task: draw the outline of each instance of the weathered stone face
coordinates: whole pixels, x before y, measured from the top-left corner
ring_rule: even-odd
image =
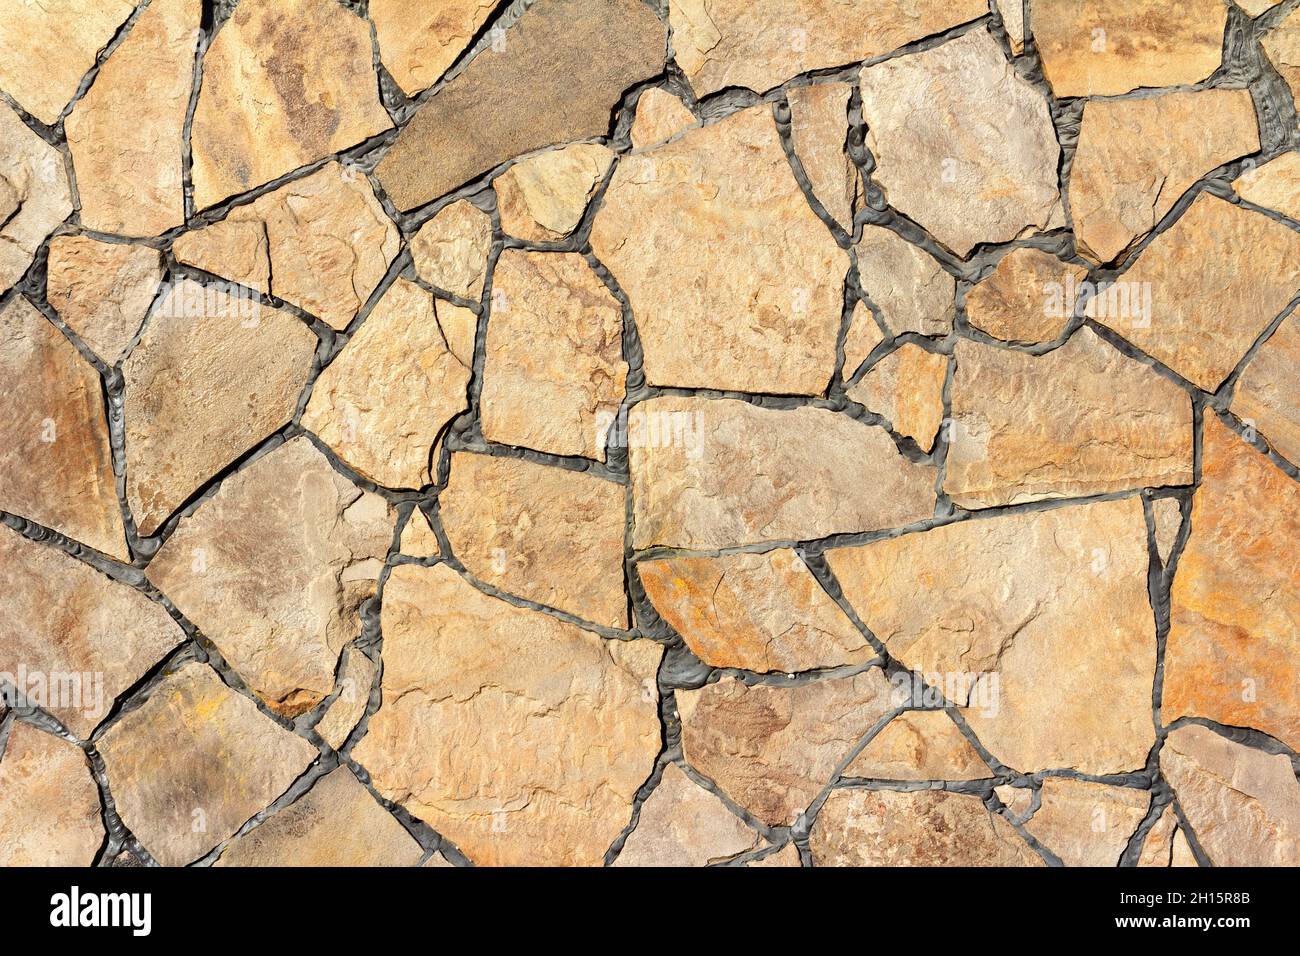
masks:
[[[887,228],[866,224],[856,248],[860,283],[864,293],[879,311],[886,327],[894,333],[913,332],[925,335],[942,336],[951,331],[955,310],[955,280],[927,253]]]
[[[609,149],[599,144],[577,144],[545,152],[521,161],[510,168],[493,182],[498,199],[498,210],[505,234],[533,242],[552,241],[564,238],[577,226],[597,185],[602,181],[615,156]]]
[[[423,225],[410,241],[410,249],[416,271],[425,282],[454,295],[476,300],[481,296],[485,280],[488,254],[492,243],[492,225],[490,217],[465,200],[449,205]]]
[[[1134,832],[1145,817],[1151,797],[1144,791],[1061,777],[1047,777],[1040,790],[1040,807],[1026,824],[1026,829],[1067,866],[1113,867],[1117,865]]]
[[[1300,462],[1300,325],[1295,318],[1287,318],[1275,331],[1250,361],[1237,384],[1232,404],[1232,412],[1249,427],[1263,435],[1271,447],[1293,463]]]
[[[1075,304],[1074,290],[1078,289],[1087,274],[1084,268],[1063,262],[1047,252],[1032,248],[1021,247],[1013,250],[1001,259],[992,273],[967,293],[965,302],[968,321],[974,327],[1000,340],[1029,343],[1053,340],[1058,337],[1074,314]]]
[[[922,451],[930,452],[944,415],[943,393],[949,362],[947,356],[930,352],[913,343],[905,343],[872,367],[860,382],[846,391],[849,397],[881,415],[898,434],[914,439]]]
[[[100,795],[85,754],[75,744],[43,732],[29,724],[15,721],[9,728],[8,739],[0,759],[0,829],[5,838],[0,843],[0,865],[7,867],[86,867],[92,865],[104,840]]]
[[[413,4],[405,0],[375,0],[368,7],[369,16],[375,27],[377,41],[384,66],[408,96],[413,96],[437,82],[467,48],[480,28],[484,25],[496,7],[492,0],[448,0],[434,4]]]
[[[791,137],[795,152],[818,200],[830,216],[850,234],[853,229],[853,217],[861,190],[860,176],[847,150],[848,110],[852,89],[847,83],[831,83],[793,88],[787,94],[791,115]]]
[[[890,721],[845,768],[844,775],[850,777],[899,780],[954,780],[987,778],[992,773],[972,745],[947,715],[940,711],[908,711]]]
[[[48,265],[47,295],[50,304],[64,321],[106,364],[115,365],[123,356],[135,334],[139,331],[158,290],[163,273],[162,257],[158,251],[142,245],[110,244],[85,237],[61,236],[51,241]]]
[[[74,210],[67,173],[61,153],[34,133],[7,104],[0,102],[0,286],[6,289],[18,281],[31,265],[41,242]]]

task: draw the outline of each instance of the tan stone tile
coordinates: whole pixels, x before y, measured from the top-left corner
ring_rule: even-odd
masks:
[[[719,863],[755,847],[761,838],[715,796],[696,784],[676,764],[668,764],[664,769],[661,781],[642,806],[638,823],[613,865],[617,867],[693,867]]]
[[[19,280],[32,264],[39,246],[58,224],[64,221],[73,211],[72,197],[63,155],[33,132],[7,104],[0,102],[0,289],[7,289]]]
[[[1293,315],[1283,321],[1246,366],[1235,388],[1231,409],[1246,425],[1260,433],[1278,453],[1295,463],[1300,462],[1300,322]]]
[[[489,216],[463,199],[448,206],[424,224],[411,240],[410,246],[415,269],[422,280],[451,294],[474,300],[479,299],[485,282],[487,259],[492,242],[492,224]]]
[[[534,155],[518,162],[493,181],[503,232],[526,241],[539,242],[559,240],[570,234],[579,223],[597,186],[603,179],[614,159],[613,152],[601,144],[578,143]]]
[[[47,298],[63,321],[108,365],[116,364],[141,326],[158,291],[163,273],[162,255],[156,250],[142,245],[107,243],[82,236],[61,236],[51,240],[48,263]]]
[[[638,98],[635,105],[635,118],[630,130],[630,138],[634,148],[643,148],[662,141],[697,123],[696,117],[677,96],[663,89],[655,87],[645,90]]]
[[[492,0],[444,0],[431,4],[412,3],[408,0],[373,0],[367,6],[369,18],[373,22],[383,64],[407,95],[414,96],[437,82],[468,47],[498,5]]]
[[[949,716],[942,711],[907,711],[892,719],[848,765],[844,772],[844,776],[894,780],[957,780],[980,779],[992,776],[992,772]]]
[[[925,335],[942,336],[951,332],[955,310],[955,280],[933,257],[888,228],[866,224],[855,248],[862,292],[879,310],[886,327],[893,333],[914,332]]]
[[[1144,791],[1061,777],[1048,777],[1042,782],[1040,807],[1024,827],[1067,866],[1116,867],[1130,839],[1146,815],[1151,799],[1150,794]]]
[[[930,352],[913,343],[905,343],[871,367],[861,381],[847,390],[848,397],[882,416],[897,433],[915,440],[921,450],[928,453],[932,449],[944,415],[943,390],[949,361],[947,356]]]
[[[1087,273],[1083,267],[1063,262],[1051,254],[1035,248],[1015,248],[1000,260],[993,271],[966,294],[965,307],[971,326],[1004,341],[1031,343],[1054,340],[1062,333],[1074,313],[1076,290]]]
[[[105,837],[101,814],[101,799],[86,756],[75,744],[43,732],[29,724],[17,721],[11,725],[0,763],[0,829],[5,835],[0,844],[0,867],[87,867],[93,864]]]
[[[847,151],[848,127],[848,107],[853,87],[847,83],[825,83],[792,88],[786,93],[791,115],[791,141],[815,196],[832,218],[851,235],[853,229],[853,217],[862,189],[860,174]]]

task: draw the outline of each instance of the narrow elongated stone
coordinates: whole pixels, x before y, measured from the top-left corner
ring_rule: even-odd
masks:
[[[1300,462],[1300,322],[1292,315],[1280,325],[1258,351],[1244,370],[1234,390],[1232,410],[1247,426],[1257,430],[1276,451],[1294,463]]]
[[[1300,17],[1295,10],[1262,37],[1262,46],[1270,61],[1282,76],[1294,95],[1300,88]]]
[[[848,126],[848,108],[852,87],[846,83],[827,83],[792,88],[787,93],[791,116],[791,137],[794,149],[816,197],[831,217],[850,234],[853,230],[853,216],[861,189],[860,175],[847,150]]]
[[[1068,866],[1115,867],[1132,836],[1146,815],[1151,797],[1144,791],[1061,777],[1047,777],[1043,782],[1040,793],[1041,806],[1024,827]]]
[[[354,646],[350,646],[344,650],[339,670],[338,694],[315,727],[316,732],[334,749],[341,748],[367,708],[377,668],[374,662]]]
[[[1169,804],[1148,832],[1136,865],[1140,867],[1176,867],[1197,866],[1172,804]]]
[[[899,715],[883,728],[852,761],[844,771],[844,776],[897,780],[962,780],[988,778],[992,773],[978,753],[947,714],[941,711],[910,711]]]
[[[865,224],[856,249],[860,283],[864,293],[878,309],[887,328],[894,333],[912,332],[940,337],[951,332],[955,311],[955,279],[926,252],[885,227]]]
[[[667,764],[660,783],[642,806],[636,829],[629,836],[613,865],[622,867],[639,866],[677,867],[702,866],[725,861],[755,847],[760,841],[757,833],[746,825],[715,796],[696,784],[676,764]]]
[[[0,829],[5,835],[0,844],[0,867],[91,867],[104,841],[100,795],[85,754],[74,743],[43,732],[30,724],[14,721],[10,726],[0,765]]]
[[[373,0],[368,6],[368,15],[374,25],[381,58],[385,67],[408,96],[414,96],[436,83],[470,44],[497,6],[493,0],[446,0],[433,4],[414,4],[406,0]]]
[[[140,328],[157,293],[163,273],[162,254],[148,246],[101,242],[84,236],[60,236],[51,241],[48,264],[47,300],[67,325],[108,365],[116,365]]]
[[[1051,340],[1058,337],[1074,314],[1078,285],[1086,277],[1086,270],[1078,265],[1065,263],[1048,253],[1034,248],[1022,247],[1014,249],[1001,259],[993,272],[968,292],[965,301],[967,317],[972,326],[1002,340],[1031,343]]]
[[[850,324],[846,334],[843,348],[844,354],[843,379],[851,378],[877,346],[886,339],[870,309],[862,300],[855,304]]]
[[[20,279],[32,264],[39,246],[55,227],[73,212],[71,192],[62,154],[31,130],[7,104],[0,102],[0,289],[6,290]]]

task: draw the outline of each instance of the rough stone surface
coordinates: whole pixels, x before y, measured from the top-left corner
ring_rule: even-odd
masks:
[[[944,416],[943,390],[948,368],[948,356],[930,352],[913,343],[905,343],[873,366],[859,383],[848,389],[848,397],[882,416],[898,434],[914,439],[923,452],[930,452]]]
[[[665,140],[687,128],[696,124],[696,117],[676,95],[656,87],[645,90],[638,98],[635,105],[635,118],[629,134],[634,148],[643,148]]]
[[[809,845],[814,866],[1041,866],[1045,864],[1004,819],[985,810],[977,796],[935,791],[902,792],[846,789],[834,791],[825,803],[810,834]]]
[[[1138,867],[1192,867],[1198,865],[1187,843],[1186,837],[1171,804],[1167,807],[1148,833],[1137,861]]]
[[[1300,463],[1300,322],[1293,315],[1283,321],[1247,365],[1235,388],[1231,410],[1246,424],[1262,435],[1273,449],[1293,463]]]
[[[721,791],[761,821],[772,826],[791,825],[827,784],[856,744],[889,710],[891,687],[880,671],[874,668],[851,677],[822,680],[795,686],[748,685],[730,676],[697,690],[677,690],[676,698],[682,726],[683,755],[689,764],[717,784]]]
[[[1085,105],[1069,186],[1069,199],[1080,253],[1097,262],[1113,262],[1153,229],[1194,182],[1214,168],[1261,148],[1255,112],[1249,90],[1213,90],[1174,92],[1150,98],[1088,101]]]
[[[306,325],[289,314],[246,298],[235,298],[222,288],[181,280],[156,305],[139,342],[124,364],[127,478],[126,495],[141,534],[151,534],[210,477],[290,420],[318,342]]]
[[[397,208],[407,211],[435,199],[513,157],[554,144],[608,135],[612,111],[629,88],[662,71],[666,52],[666,27],[641,0],[567,0],[561,3],[543,3],[531,8],[502,36],[499,44],[481,51],[467,67],[423,105],[380,162],[375,173]]]
[[[408,0],[373,0],[368,5],[369,16],[374,25],[381,58],[386,69],[408,96],[414,96],[437,82],[467,48],[498,5],[492,0],[449,0],[428,4],[412,3]]]
[[[1150,802],[1150,795],[1144,791],[1061,777],[1045,778],[1040,791],[1041,806],[1024,827],[1067,866],[1113,867],[1117,865],[1130,839],[1146,815]]]
[[[600,144],[580,143],[541,153],[517,162],[493,182],[503,231],[508,235],[531,242],[553,241],[564,238],[578,225],[598,184],[602,181],[614,158],[612,151]]]
[[[440,498],[440,518],[455,557],[478,579],[519,597],[574,614],[599,625],[622,628],[628,624],[623,572],[625,488],[589,474],[544,465],[522,459],[458,453],[453,456],[448,486]]]
[[[123,714],[98,740],[118,814],[155,860],[165,866],[181,866],[191,862],[234,834],[247,820],[281,796],[316,756],[313,746],[267,719],[250,700],[229,689],[206,664],[190,663],[168,675],[152,689],[142,705]]]
[[[1023,52],[1026,37],[1025,6],[1024,0],[994,0],[994,6],[1003,23],[1012,51],[1017,55]]]
[[[910,711],[898,715],[885,726],[850,763],[844,771],[844,776],[894,780],[956,780],[983,779],[991,776],[991,771],[971,744],[948,715],[941,711]]]
[[[834,368],[848,259],[806,201],[782,148],[770,106],[760,103],[632,158],[618,166],[594,222],[590,243],[596,256],[612,273],[628,297],[643,347],[646,379],[654,385],[814,395],[824,392]]]
[[[0,761],[0,831],[5,835],[0,844],[0,867],[85,867],[93,864],[104,840],[100,796],[85,755],[75,744],[43,732],[28,723],[13,722]]]
[[[1242,199],[1255,204],[1281,213],[1293,219],[1300,219],[1300,152],[1287,152],[1262,165],[1252,167],[1233,182],[1233,187]]]
[[[1183,522],[1181,503],[1175,498],[1159,498],[1152,501],[1152,511],[1155,541],[1158,555],[1162,562],[1167,562],[1170,556]]]
[[[1020,787],[1006,785],[994,787],[994,792],[1007,811],[1013,823],[1022,823],[1032,815],[1034,797],[1035,791],[1028,787]]]
[[[100,378],[71,342],[21,295],[0,308],[0,379],[23,398],[0,405],[0,509],[42,524],[106,554],[126,561],[129,557],[111,459],[108,428]]]
[[[483,436],[487,440],[557,454],[606,460],[605,435],[624,396],[628,369],[622,349],[622,312],[617,300],[580,254],[506,250],[497,263],[493,283],[493,308],[488,322],[481,399]]]
[[[926,682],[952,695],[972,730],[995,757],[1023,773],[1066,767],[1093,774],[1128,772],[1143,766],[1154,739],[1150,705],[1156,653],[1153,615],[1147,599],[1147,534],[1140,501],[1128,499],[966,521],[851,548],[827,550],[826,557],[847,598],[869,629],[903,665],[929,676]]]
[[[448,348],[436,320],[433,298],[413,283],[399,278],[383,297],[335,360],[318,376],[302,418],[303,427],[316,433],[348,466],[379,485],[397,488],[420,488],[432,482],[430,455],[449,422],[467,407],[470,373]]]
[[[1181,716],[1206,717],[1230,726],[1251,727],[1273,735],[1294,748],[1300,745],[1300,580],[1300,553],[1294,545],[1300,532],[1300,486],[1207,412],[1204,423],[1201,485],[1193,497],[1190,535],[1179,560],[1171,591],[1170,628],[1166,649],[1162,717],[1167,724]]]
[[[410,247],[415,269],[422,280],[454,295],[476,300],[480,297],[485,281],[488,255],[492,242],[492,222],[489,216],[465,200],[448,206],[424,224],[411,240]]]
[[[634,519],[632,542],[637,550],[655,546],[707,549],[767,541],[814,539],[838,532],[869,531],[904,525],[932,516],[934,468],[905,460],[884,430],[820,408],[767,409],[736,400],[662,397],[637,405],[629,415],[628,436]]]
[[[370,721],[367,735],[354,750],[355,759],[367,769],[378,792],[423,819],[478,865],[595,865],[631,818],[633,796],[649,776],[661,745],[655,673],[662,653],[654,643],[609,641],[538,612],[514,607],[478,592],[446,564],[428,568],[405,565],[394,569],[386,585],[383,612],[384,644],[383,705]],[[478,739],[484,747],[465,747],[464,742]]]
[[[291,718],[313,707],[332,691],[337,660],[344,644],[359,634],[359,606],[373,594],[382,562],[391,542],[393,525],[384,500],[362,491],[336,472],[305,436],[277,448],[226,480],[214,495],[182,521],[148,567],[148,576],[219,649],[230,665],[271,708]]]
[[[47,300],[67,325],[109,366],[117,363],[140,328],[157,293],[163,274],[163,259],[158,251],[147,246],[101,242],[84,236],[60,236],[51,241],[48,263]]]
[[[5,102],[0,102],[0,290],[7,289],[20,279],[32,263],[40,244],[73,210],[70,186],[62,155],[23,123],[22,119]]]
[[[332,0],[243,0],[217,33],[203,60],[204,78],[192,124],[194,202],[200,210],[354,145],[391,127],[391,120],[379,101],[379,88],[372,70],[372,46],[368,25],[352,10]]]
[[[667,764],[660,783],[642,806],[638,823],[615,861],[614,866],[691,867],[723,862],[755,847],[759,841],[758,835],[734,814],[715,796],[697,785],[676,764]]]
[[[1076,265],[1065,263],[1048,253],[1035,248],[1021,247],[1011,251],[999,261],[994,271],[968,292],[964,301],[970,325],[1000,340],[1029,343],[1055,340],[1063,331],[1074,312],[1075,302],[1072,294],[1086,276],[1086,269]]]
[[[1300,88],[1300,15],[1294,10],[1274,28],[1263,36],[1262,46],[1270,61],[1281,75],[1291,90],[1294,97]]]
[[[955,503],[969,509],[1059,497],[1074,497],[1146,487],[1192,484],[1192,405],[1183,389],[1119,352],[1085,326],[1060,348],[1041,356],[965,341],[957,344],[951,396],[952,430],[943,488]]]
[[[853,90],[849,83],[827,83],[793,88],[786,93],[791,113],[791,138],[795,153],[807,175],[815,196],[832,218],[850,234],[853,229],[853,216],[862,189],[860,175],[847,150],[849,101]]]
[[[457,305],[442,299],[435,299],[434,304],[438,325],[449,350],[467,370],[473,366],[479,316],[473,309]]]
[[[412,513],[402,532],[400,543],[400,550],[403,555],[420,558],[437,556],[440,552],[440,545],[424,513],[417,508]]]
[[[315,727],[316,732],[335,750],[342,747],[366,710],[377,669],[375,663],[354,647],[349,647],[344,649],[339,671],[337,695]]]
[[[862,70],[863,116],[868,126],[867,145],[879,166],[873,173],[891,205],[928,230],[939,241],[963,258],[979,243],[1004,241],[1057,224],[1061,218],[1057,171],[1060,153],[1047,103],[1039,91],[1016,73],[988,31],[980,28],[932,49],[883,62]]]
[[[637,572],[655,609],[678,632],[698,658],[714,667],[736,667],[759,672],[794,672],[871,661],[875,653],[869,643],[821,587],[795,550],[780,549],[762,554],[738,554],[716,557],[676,557],[638,562]]]
[[[913,332],[925,335],[942,336],[951,332],[955,310],[955,280],[930,255],[885,227],[866,224],[856,248],[860,283],[865,295],[878,310],[887,328],[894,333]]]
[[[850,326],[846,334],[843,348],[844,354],[843,376],[846,380],[851,377],[878,345],[886,339],[867,305],[860,301],[855,304]]]

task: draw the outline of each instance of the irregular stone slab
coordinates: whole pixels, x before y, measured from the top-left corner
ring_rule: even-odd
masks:
[[[439,516],[455,557],[478,579],[523,598],[564,611],[608,627],[627,627],[628,615],[623,572],[625,487],[587,474],[515,458],[459,453],[453,455],[448,485],[440,497]]]
[[[541,253],[510,249],[503,252],[494,272],[492,310],[489,316],[480,403],[484,439],[562,455],[606,459],[605,436],[625,394],[628,366],[623,357],[621,306],[580,253]]]
[[[492,244],[492,223],[490,217],[467,201],[463,200],[449,205],[424,224],[411,240],[410,247],[415,269],[422,280],[451,294],[475,300],[480,298],[485,281],[488,255]]]
[[[434,304],[438,324],[448,348],[460,363],[467,369],[472,369],[477,335],[478,315],[472,309],[456,305],[445,300],[435,299]]]
[[[278,811],[252,830],[234,839],[213,866],[221,867],[392,867],[417,866],[425,851],[375,799],[345,766],[339,766],[314,784],[311,790],[291,805]]]
[[[795,551],[780,549],[762,554],[735,554],[716,557],[677,557],[639,562],[636,567],[651,603],[701,660],[713,667],[736,667],[758,672],[793,672],[867,662],[875,656],[874,649],[824,590]]]
[[[1214,866],[1300,866],[1300,786],[1287,754],[1270,754],[1227,739],[1203,726],[1185,725],[1167,735],[1159,762],[1200,845]]]
[[[1117,283],[1115,294],[1103,291],[1089,302],[1085,314],[1107,325],[1205,391],[1215,391],[1270,322],[1285,308],[1300,286],[1300,235],[1281,223],[1203,192],[1171,228],[1157,237]],[[1232,249],[1252,249],[1249,263],[1230,253]]]
[[[1169,804],[1160,817],[1148,832],[1136,865],[1140,867],[1186,867],[1198,865],[1191,851],[1173,808],[1173,804]]]
[[[246,821],[280,797],[318,754],[313,746],[263,716],[249,699],[229,689],[208,666],[193,662],[166,676],[150,693],[145,703],[123,714],[97,741],[116,807],[124,823],[162,866],[185,866],[234,834]]]
[[[1046,101],[1038,90],[1016,73],[987,29],[978,29],[932,49],[889,60],[864,69],[861,78],[863,116],[868,128],[867,145],[878,164],[874,174],[892,206],[912,219],[959,256],[966,257],[977,244],[1007,241],[1027,233],[1063,224],[1057,173],[1060,151]]]
[[[217,33],[203,60],[203,81],[192,125],[194,203],[200,210],[273,180],[286,173],[357,144],[391,127],[391,121],[381,103],[373,66],[369,26],[350,9],[330,0],[243,0]]]
[[[55,227],[73,212],[70,188],[62,154],[32,131],[7,104],[0,102],[0,290],[7,289],[19,280],[31,265],[39,246]],[[7,66],[9,61],[6,51],[0,58]]]
[[[885,726],[852,761],[844,771],[844,776],[896,780],[966,780],[987,778],[992,775],[990,769],[947,714],[942,711],[910,711],[898,715]]]
[[[120,697],[185,637],[162,606],[53,547],[32,542],[7,528],[0,529],[0,591],[3,607],[0,624],[0,681],[9,682],[33,704],[46,710],[80,738],[86,740]]]
[[[202,6],[200,0],[156,0],[147,6],[124,40],[100,69],[89,91],[79,100],[64,124],[76,174],[83,227],[126,236],[154,236],[185,222],[183,173],[184,127],[194,80],[194,69]]]
[[[715,796],[696,784],[676,765],[671,763],[665,766],[661,781],[642,806],[638,823],[613,865],[617,867],[647,866],[660,867],[697,867],[725,861],[756,846],[761,842],[757,833],[746,825]]]
[[[1171,591],[1171,615],[1165,662],[1162,719],[1167,724],[1181,716],[1202,716],[1230,726],[1251,727],[1268,733],[1295,747],[1300,746],[1300,636],[1295,623],[1300,617],[1300,553],[1294,545],[1300,532],[1300,486],[1227,428],[1212,414],[1204,415],[1201,483],[1192,501],[1190,533],[1178,563]]]
[[[502,228],[506,234],[532,242],[554,241],[569,235],[579,223],[597,186],[603,179],[614,159],[614,153],[601,144],[578,143],[538,154],[518,162],[493,181]]]
[[[697,123],[696,117],[677,96],[663,89],[655,87],[645,90],[638,98],[635,105],[636,112],[630,131],[631,142],[634,148],[643,148],[662,141]]]
[[[1003,24],[1013,53],[1018,55],[1023,52],[1026,37],[1025,20],[1025,5],[1023,0],[994,0],[994,6]]]
[[[984,809],[979,796],[939,791],[906,792],[841,789],[833,791],[820,811],[808,837],[813,866],[1041,866],[1046,865],[1003,818]]]
[[[1294,463],[1300,462],[1300,322],[1293,316],[1285,319],[1258,351],[1243,372],[1235,387],[1231,409],[1245,424],[1261,433],[1276,451]]]
[[[815,681],[794,686],[748,685],[730,675],[698,690],[678,690],[675,694],[682,725],[682,750],[687,763],[711,779],[730,798],[768,826],[790,826],[832,779],[837,767],[867,731],[890,710],[890,686],[880,670],[874,668],[851,677]]]
[[[1259,15],[1277,5],[1280,0],[1236,0],[1236,5],[1242,9],[1251,17],[1258,17]]]
[[[360,720],[367,708],[377,669],[375,663],[353,646],[344,649],[339,671],[339,693],[315,727],[316,732],[335,750],[340,749]]]
[[[236,208],[224,221],[180,237],[173,248],[178,260],[286,300],[340,330],[345,329],[382,280],[400,248],[400,234],[379,203],[364,175],[332,162],[317,172],[265,195],[249,205]]]
[[[925,335],[942,336],[951,332],[955,310],[955,279],[930,255],[885,227],[865,224],[856,249],[860,282],[864,293],[878,309],[887,327],[896,334],[910,331]]]
[[[1034,791],[1027,787],[1019,787],[1007,785],[992,788],[1014,823],[1023,823],[1032,816],[1033,809]]]
[[[93,865],[105,838],[102,821],[100,795],[85,754],[74,743],[42,732],[28,723],[12,722],[0,764],[0,832],[5,833],[0,845],[0,867],[87,867]]]
[[[1062,346],[1041,356],[963,340],[956,345],[950,412],[953,424],[943,490],[961,507],[978,508],[1060,497],[1072,497],[1133,489],[1193,483],[1193,426],[1191,401],[1180,387],[1116,350],[1085,325]]]
[[[303,427],[316,433],[348,466],[379,485],[395,488],[420,488],[432,482],[431,454],[449,422],[468,407],[469,370],[449,351],[437,323],[432,296],[413,283],[398,278],[332,363],[318,376],[302,418]]]
[[[383,65],[407,96],[413,97],[439,80],[468,47],[498,5],[492,0],[447,0],[434,4],[413,4],[406,0],[374,0],[368,6],[368,16],[373,24]]]
[[[384,500],[363,492],[338,473],[304,435],[271,451],[226,480],[214,495],[180,523],[148,567],[147,576],[220,650],[225,659],[271,709],[291,718],[312,708],[331,692],[340,650],[360,632],[359,606],[374,593],[382,564],[391,542],[393,525]]]
[[[293,316],[246,297],[236,298],[220,286],[203,286],[185,278],[173,286],[155,307],[142,337],[123,366],[127,471],[126,495],[141,534],[150,535],[201,486],[247,450],[289,421],[308,373],[318,341],[305,324]]]
[[[847,111],[853,87],[847,83],[825,83],[789,89],[787,95],[791,116],[790,124],[792,144],[815,195],[826,211],[847,232],[852,233],[854,212],[862,189],[860,175],[847,150],[848,122]]]
[[[677,62],[687,74],[697,95],[702,97],[729,86],[745,86],[761,93],[798,74],[876,57],[917,40],[987,14],[987,4],[972,0],[943,3],[926,0],[920,2],[853,0],[768,0],[758,6],[741,0],[669,0],[669,16]]]
[[[1148,551],[1145,519],[1139,499],[1130,498],[1038,512],[1021,512],[988,519],[969,520],[856,547],[831,549],[825,555],[844,593],[871,631],[903,665],[920,672],[957,705],[977,738],[1002,762],[1022,772],[1071,767],[1088,774],[1129,772],[1143,766],[1155,738],[1150,709],[1156,650],[1153,618],[1147,596]]]
[[[933,515],[934,468],[904,459],[885,430],[821,408],[769,409],[736,400],[662,397],[638,404],[629,414],[628,437],[634,513],[633,547],[640,550],[654,546],[709,549],[769,541],[814,539],[840,532],[868,531],[905,525]]]
[[[21,0],[7,5],[0,17],[0,88],[44,124],[53,125],[76,92],[84,76],[95,63],[98,53],[105,48],[133,11],[135,4],[129,0]],[[0,143],[8,139],[0,134]]]
[[[1152,512],[1155,541],[1158,555],[1162,563],[1167,562],[1183,523],[1181,503],[1175,498],[1159,498],[1152,501]]]
[[[1252,167],[1233,182],[1233,187],[1241,198],[1252,203],[1281,213],[1293,219],[1300,219],[1300,152],[1287,152],[1260,166]]]
[[[1089,101],[1084,106],[1077,148],[1070,177],[1069,198],[1080,254],[1096,262],[1111,262],[1130,249],[1159,223],[1192,184],[1214,168],[1261,148],[1252,97],[1248,90],[1211,90],[1175,92],[1149,98]]]
[[[440,546],[427,518],[420,509],[416,508],[411,514],[402,532],[400,542],[400,550],[402,554],[416,558],[431,557],[440,554]]]
[[[834,368],[848,260],[799,188],[782,148],[770,106],[760,103],[619,163],[595,219],[590,242],[596,257],[608,268],[628,297],[644,350],[644,369],[649,384],[814,395],[824,392]]]
[[[1060,335],[1074,314],[1076,291],[1088,272],[1080,266],[1066,263],[1039,249],[1023,247],[1014,249],[1001,259],[992,273],[967,292],[965,302],[968,321],[974,327],[996,338],[1007,341],[1031,343],[1053,340]]]
[[[943,389],[947,374],[948,356],[930,352],[912,343],[905,343],[873,366],[860,382],[848,389],[848,397],[883,416],[895,432],[915,440],[921,450],[928,453],[932,448],[944,416]]]
[[[860,301],[855,304],[850,326],[846,334],[843,350],[844,354],[843,376],[846,380],[851,377],[873,351],[885,338],[870,309],[864,302]]]
[[[1029,832],[1068,866],[1116,867],[1133,834],[1145,817],[1150,803],[1150,794],[1144,791],[1061,777],[1047,777],[1042,782],[1040,807],[1025,825]]]
[[[1031,28],[1042,60],[1044,75],[1057,97],[1100,96],[1125,93],[1143,87],[1162,87],[1196,83],[1208,77],[1220,66],[1228,7],[1220,0],[1193,0],[1175,7],[1161,0],[1136,0],[1120,5],[1100,0],[1034,0]]]
[[[1293,10],[1290,14],[1262,37],[1261,44],[1269,59],[1290,88],[1294,96],[1300,88],[1300,16]]]
[[[72,343],[22,296],[14,296],[0,312],[0,379],[23,398],[0,405],[0,509],[46,526],[113,557],[130,560],[112,464],[101,379]]]
[[[383,703],[354,752],[380,794],[400,804],[442,834],[478,865],[597,865],[631,817],[634,795],[650,774],[661,746],[655,674],[663,651],[654,643],[608,641],[542,613],[518,608],[482,594],[444,563],[430,568],[402,564],[394,569],[385,587],[382,624],[384,636]],[[486,747],[464,747],[466,740],[488,741]]]
[[[544,3],[527,10],[496,44],[480,52],[468,66],[424,104],[398,136],[375,171],[389,197],[400,210],[411,210],[439,197],[509,159],[550,145],[609,135],[612,112],[628,89],[662,71],[666,52],[666,27],[641,0],[570,0],[564,3]]]
[[[132,339],[139,330],[156,295],[163,275],[162,255],[158,250],[139,245],[101,242],[84,236],[60,236],[52,240],[49,247],[47,289],[48,301],[67,325],[108,365],[115,365],[123,356]]]
[[[792,843],[788,843],[781,849],[744,865],[748,868],[785,867],[801,867],[802,865],[797,847]]]

